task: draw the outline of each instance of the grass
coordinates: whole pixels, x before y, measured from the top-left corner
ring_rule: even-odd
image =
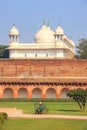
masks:
[[[84,112],[81,112],[77,103],[75,102],[47,102],[45,103],[46,105],[49,109],[49,113],[47,114],[53,114],[68,115],[83,115],[87,116],[87,107],[86,107]],[[34,102],[0,102],[0,107],[12,108],[16,107],[18,109],[22,109],[24,113],[29,113],[30,114],[34,113]]]
[[[53,130],[87,130],[87,121],[85,120],[73,120],[57,119],[8,119],[3,125],[0,129],[1,130],[20,130],[18,129],[25,130],[50,130],[48,129]]]
[[[60,119],[25,119],[11,118],[7,120],[6,120],[3,125],[0,125],[0,130],[20,130],[18,129],[25,130],[49,130],[47,129],[54,130],[87,130],[87,120],[76,120]],[[49,114],[53,114],[70,115],[83,115],[87,116],[87,106],[84,112],[81,112],[77,103],[75,102],[47,102],[45,103],[47,107],[48,107],[50,111],[49,110]],[[34,113],[34,102],[0,102],[0,107],[12,108],[15,107],[19,109],[22,109],[24,113],[30,113],[30,114]]]

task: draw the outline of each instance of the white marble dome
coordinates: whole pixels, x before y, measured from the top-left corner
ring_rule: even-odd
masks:
[[[39,29],[35,35],[35,43],[54,43],[55,41],[54,32],[49,26],[43,25],[40,30]]]
[[[64,35],[64,32],[61,26],[58,25],[58,26],[55,31],[56,33],[56,34],[60,35]]]
[[[14,26],[10,29],[9,34],[9,36],[19,36],[20,34],[19,35],[19,30]]]

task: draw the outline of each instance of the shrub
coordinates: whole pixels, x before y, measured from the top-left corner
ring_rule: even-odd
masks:
[[[8,118],[8,117],[7,113],[2,112],[1,114],[0,112],[0,124],[4,123],[4,120]]]
[[[2,112],[4,113],[2,113],[4,119],[8,119],[8,117],[7,113]]]
[[[5,122],[4,121],[3,115],[4,114],[0,113],[0,120],[1,124]]]

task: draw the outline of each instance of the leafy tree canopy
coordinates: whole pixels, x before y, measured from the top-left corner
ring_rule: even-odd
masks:
[[[82,59],[87,59],[87,38],[84,38],[79,40],[79,45],[75,48],[77,48],[77,53],[76,57]]]
[[[84,109],[86,104],[87,92],[87,88],[86,90],[82,89],[78,88],[80,89],[75,89],[68,92],[67,96],[69,96],[69,97],[74,99],[78,104],[81,110],[84,111]]]
[[[0,45],[0,58],[9,58],[9,51],[5,48],[9,47],[5,45]]]

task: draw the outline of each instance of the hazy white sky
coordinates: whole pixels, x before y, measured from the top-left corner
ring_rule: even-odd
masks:
[[[44,20],[45,20],[47,24],[48,22],[49,21],[50,26],[55,30],[59,22],[60,24],[64,30],[65,34],[70,38],[72,38],[77,45],[79,39],[82,38],[86,38],[87,36],[87,0],[0,0],[0,44],[4,44],[8,45],[9,41],[8,35],[9,31],[15,21],[15,24],[20,31],[21,36],[20,37],[20,42],[31,42],[34,40],[34,36],[37,31],[42,25]]]

